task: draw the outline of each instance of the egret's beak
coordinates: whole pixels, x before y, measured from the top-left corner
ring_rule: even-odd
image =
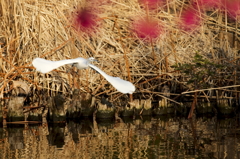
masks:
[[[96,59],[92,60],[95,61],[99,63],[100,62]]]

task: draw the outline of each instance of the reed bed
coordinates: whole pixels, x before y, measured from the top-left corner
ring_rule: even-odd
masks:
[[[182,92],[193,91],[206,88],[201,83],[208,83],[210,88],[216,88],[231,85],[237,85],[233,87],[238,94],[239,78],[239,63],[238,56],[240,48],[239,39],[240,32],[239,23],[239,17],[234,20],[230,19],[226,11],[221,9],[205,9],[199,16],[202,24],[190,31],[183,30],[179,27],[180,17],[183,10],[189,6],[190,1],[172,0],[166,0],[166,3],[157,10],[146,12],[146,10],[137,0],[129,1],[120,0],[112,1],[98,1],[62,0],[22,0],[14,1],[2,0],[0,3],[0,15],[1,19],[0,28],[0,58],[1,71],[0,94],[2,99],[14,89],[20,87],[25,91],[21,84],[11,88],[9,82],[16,81],[20,81],[27,85],[33,94],[37,91],[45,88],[50,96],[55,92],[60,92],[64,94],[68,94],[75,88],[80,89],[84,92],[89,92],[95,96],[108,95],[112,101],[120,99],[123,95],[119,93],[102,77],[93,70],[77,70],[68,66],[61,67],[47,74],[37,73],[31,63],[34,58],[41,57],[50,60],[58,60],[69,59],[79,57],[96,57],[100,62],[94,64],[111,76],[116,76],[129,81],[133,82],[137,89],[136,93],[134,93],[133,98],[153,99],[158,98],[161,93],[161,89],[165,84],[169,87],[172,95],[178,95]],[[177,68],[183,64],[187,63],[197,66],[194,57],[196,53],[200,54],[203,58],[215,64],[220,64],[225,67],[216,70],[214,76],[203,76],[203,79],[191,84],[187,83],[195,74],[187,74]],[[161,35],[154,40],[145,41],[137,36],[132,30],[131,25],[135,18],[143,18],[147,16],[157,19],[161,29]],[[74,27],[74,17],[80,9],[92,4],[96,2],[98,18],[96,31],[88,33],[80,31]],[[199,67],[194,67],[195,72],[204,68]]]

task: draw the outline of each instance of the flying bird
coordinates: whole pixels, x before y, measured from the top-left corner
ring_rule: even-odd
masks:
[[[135,87],[131,82],[124,80],[118,77],[114,77],[107,74],[96,66],[90,63],[97,60],[95,58],[91,57],[86,59],[84,58],[78,57],[80,58],[62,60],[58,61],[52,61],[41,58],[35,58],[32,62],[33,66],[37,69],[36,70],[42,73],[47,73],[57,68],[67,64],[71,64],[71,65],[76,67],[79,69],[85,69],[89,67],[93,69],[99,73],[115,88],[120,92],[126,94],[126,93],[131,94],[135,91],[136,88]]]

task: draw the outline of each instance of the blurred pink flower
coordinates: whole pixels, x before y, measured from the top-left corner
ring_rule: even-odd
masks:
[[[77,30],[79,30],[83,32],[90,33],[92,33],[95,29],[97,25],[98,18],[96,14],[93,13],[95,12],[91,9],[85,8],[79,11],[77,11],[77,13],[74,19],[74,24]]]
[[[236,17],[240,15],[240,0],[221,0],[224,2],[222,2],[224,6],[224,7],[227,11],[229,16],[234,19],[238,18]]]
[[[159,36],[161,32],[161,29],[159,25],[157,20],[148,18],[140,18],[142,19],[135,20],[133,24],[133,29],[135,33],[136,33],[139,38],[149,41],[149,40],[153,40]]]
[[[201,21],[199,15],[199,11],[191,7],[186,8],[188,9],[183,10],[181,17],[181,26],[182,26],[184,30],[190,30],[195,29],[198,25],[199,27],[199,25]]]
[[[149,9],[156,9],[160,6],[162,5],[164,0],[138,0],[140,4],[145,5],[143,6],[148,6]]]
[[[197,0],[198,5],[202,8],[208,8],[206,9],[218,7],[221,5],[221,0]]]

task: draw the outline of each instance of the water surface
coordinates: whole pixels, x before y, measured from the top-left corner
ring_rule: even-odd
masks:
[[[94,120],[90,118],[62,123],[49,124],[45,123],[37,124],[22,124],[18,125],[14,124],[8,124],[6,128],[0,127],[0,158],[5,159],[5,158],[44,159],[58,159],[62,158],[67,159],[76,159],[83,158],[88,159],[103,158],[110,159],[147,158],[155,159],[162,158],[168,159],[173,158],[185,159],[202,158],[224,158],[228,159],[240,158],[240,139],[239,120],[238,116],[227,118],[212,116],[214,117],[198,117],[191,120],[181,117],[166,116],[152,117],[146,116],[144,117],[139,117],[135,119],[131,118],[123,118],[117,121],[108,119],[106,120]]]

